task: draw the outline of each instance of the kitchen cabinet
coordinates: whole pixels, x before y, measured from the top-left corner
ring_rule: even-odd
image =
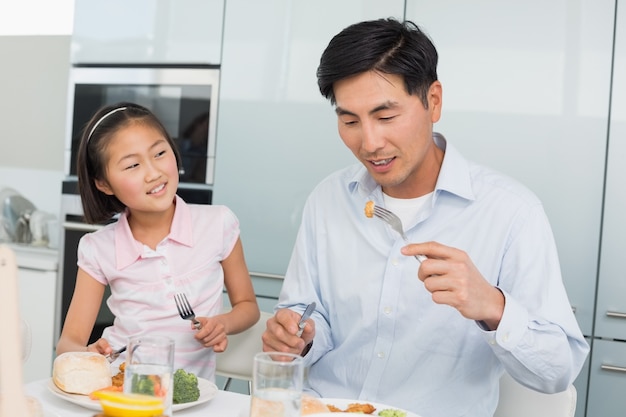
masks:
[[[602,340],[598,339],[593,341],[593,347],[587,408],[587,417],[623,417],[626,409],[626,397],[624,393],[626,389],[626,344],[622,341]]]
[[[626,190],[623,185],[626,177],[626,7],[618,8],[615,48],[615,55],[609,136],[609,150],[607,160],[607,176],[600,265],[599,273],[595,336],[604,338],[626,340],[626,284],[624,264],[624,251],[626,247]]]
[[[470,159],[499,170],[521,181],[537,194],[542,201],[552,226],[560,258],[564,283],[581,329],[589,341],[593,333],[596,280],[600,239],[607,130],[609,115],[611,71],[615,0],[583,0],[576,2],[547,2],[534,1],[511,4],[490,0],[477,7],[473,4],[447,1],[407,0],[406,18],[424,26],[432,37],[439,52],[439,75],[444,93],[442,120],[435,126]],[[577,417],[584,417],[589,361],[575,382],[578,393]],[[623,228],[613,231],[625,243]],[[614,298],[620,298],[620,292],[611,290]],[[615,175],[615,186],[624,177]],[[619,210],[624,214],[626,205]]]
[[[54,328],[58,257],[56,250],[18,245],[10,245],[16,255],[18,266],[18,282],[20,317],[29,325],[31,332],[31,349],[30,354],[23,367],[25,383],[51,376],[55,342]]]
[[[480,8],[470,2],[407,0],[406,18],[422,25],[432,37],[439,53],[439,77],[443,86],[443,117],[435,127],[470,159],[499,170],[522,182],[537,194],[543,203],[553,229],[561,262],[563,278],[578,321],[585,335],[591,335],[592,330],[603,189],[611,67],[614,10],[615,0],[583,0],[575,2],[547,2],[535,1],[512,3],[493,0],[482,2]]]
[[[626,409],[626,399],[623,394],[626,390],[626,284],[623,259],[626,246],[626,190],[623,185],[626,174],[626,7],[617,7],[614,64],[607,161],[606,185],[597,299],[596,306],[596,317],[590,374],[587,416],[591,417],[600,416],[606,417],[623,416]],[[626,6],[623,1],[621,6]]]
[[[284,275],[290,257],[305,200],[315,185],[336,169],[357,162],[338,136],[333,108],[320,94],[317,87],[316,71],[321,54],[332,37],[346,26],[361,20],[392,16],[403,19],[404,0],[377,1],[369,0],[298,2],[283,0],[252,2],[245,0],[228,0],[225,15],[216,156],[216,167],[213,202],[229,206],[239,218],[241,225],[241,237],[250,273]]]
[[[136,0],[132,1],[114,0],[103,2],[94,2],[90,0],[75,0],[74,25],[72,39],[71,62],[83,64],[219,64],[221,60],[222,33],[225,0]]]

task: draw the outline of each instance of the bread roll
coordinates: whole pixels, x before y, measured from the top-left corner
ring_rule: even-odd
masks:
[[[307,394],[303,394],[301,401],[301,415],[306,415],[318,413],[326,413],[330,412],[329,408],[319,399],[314,397]]]
[[[110,365],[106,358],[101,354],[90,352],[66,352],[56,357],[53,364],[53,381],[58,388],[66,392],[70,393],[87,395],[96,390],[108,387],[112,385],[112,375]]]

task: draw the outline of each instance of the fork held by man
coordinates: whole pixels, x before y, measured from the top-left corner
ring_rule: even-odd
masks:
[[[370,200],[366,205],[366,217],[372,217],[372,214],[377,217],[385,221],[394,230],[402,237],[404,241],[408,244],[410,243],[404,231],[403,226],[399,217],[394,213],[382,207],[373,204]],[[427,259],[427,257],[423,255],[415,255],[415,259],[420,263]]]

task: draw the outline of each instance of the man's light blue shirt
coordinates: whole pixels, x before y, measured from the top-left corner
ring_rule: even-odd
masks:
[[[497,404],[499,379],[504,369],[525,385],[546,392],[563,391],[578,375],[589,350],[573,314],[562,280],[555,242],[541,203],[533,193],[517,182],[494,171],[467,161],[440,135],[435,135],[435,141],[445,154],[431,204],[421,210],[414,226],[406,231],[410,242],[434,241],[466,251],[482,275],[505,294],[505,309],[497,331],[486,331],[475,321],[466,319],[453,307],[435,304],[417,276],[419,264],[415,258],[402,255],[400,250],[406,243],[380,219],[365,217],[364,208],[368,199],[384,207],[382,191],[360,163],[333,174],[316,187],[305,204],[302,221],[277,308],[289,307],[301,313],[309,302],[316,300],[318,307],[314,316],[316,331],[313,347],[305,359],[310,366],[307,389],[325,398],[343,398],[382,403],[406,409],[425,417],[492,416]]]

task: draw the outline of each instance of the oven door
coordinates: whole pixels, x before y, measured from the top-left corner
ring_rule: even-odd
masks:
[[[92,225],[81,222],[80,217],[75,217],[69,214],[63,223],[63,263],[61,301],[61,315],[60,313],[61,324],[64,323],[74,290],[78,268],[77,265],[77,251],[78,243],[81,237],[87,233],[98,230],[102,226]],[[114,317],[107,306],[106,301],[110,295],[110,288],[107,284],[105,288],[105,293],[88,343],[92,343],[100,338],[104,329],[113,324]]]
[[[219,89],[219,69],[211,66],[198,66],[176,67],[171,66],[143,67],[130,65],[120,66],[106,66],[90,65],[73,67],[70,72],[67,119],[67,136],[65,146],[65,173],[70,176],[76,176],[76,158],[82,130],[94,113],[103,106],[114,104],[124,101],[136,103],[150,109],[159,118],[178,147],[181,154],[182,164],[180,182],[184,184],[211,185],[213,181],[215,160],[215,147],[217,108]]]

